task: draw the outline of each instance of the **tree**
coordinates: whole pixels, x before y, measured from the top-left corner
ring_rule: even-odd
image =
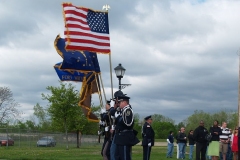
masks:
[[[19,118],[21,113],[17,108],[21,106],[14,100],[13,95],[11,91],[8,87],[0,87],[0,124],[8,122],[9,120]]]
[[[135,114],[134,115],[134,128],[133,129],[138,132],[137,137],[137,138],[141,139],[142,137],[142,128],[143,122],[141,122],[139,117],[140,117],[138,113],[137,113]]]
[[[25,123],[28,129],[33,130],[35,130],[36,127],[34,122],[29,120],[28,119]]]
[[[165,122],[153,121],[152,124],[152,126],[155,132],[155,138],[157,139],[161,138],[159,139],[166,139],[169,134],[170,131],[174,131],[172,132],[177,133],[176,130],[176,129],[173,123],[169,122]]]
[[[51,93],[51,95],[48,95],[42,94],[43,100],[48,100],[49,104],[48,112],[51,118],[52,124],[56,130],[61,131],[65,131],[66,137],[67,143],[68,141],[68,131],[72,131],[73,130],[77,131],[77,134],[81,131],[86,124],[87,122],[86,118],[83,114],[81,107],[78,106],[79,98],[79,93],[76,91],[74,86],[70,83],[66,83],[60,82],[60,86],[58,87],[48,86],[47,88]],[[79,147],[79,144],[77,144],[77,147]],[[67,150],[68,148],[68,143],[67,145]],[[79,137],[76,138],[79,139]]]
[[[186,127],[184,123],[185,122],[179,122],[176,126],[176,130],[179,131],[182,127]]]
[[[38,103],[34,106],[33,111],[34,109],[34,115],[37,117],[38,121],[38,128],[41,130],[49,130],[50,128],[50,124],[51,124],[49,120],[48,119],[49,116],[48,113],[47,109],[46,109],[39,105],[39,103]]]
[[[158,114],[154,114],[153,116],[152,114],[153,123],[152,121],[152,126],[155,132],[155,138],[161,138],[165,139],[168,135],[170,130],[171,131],[172,131],[176,133],[176,129],[174,125],[174,120],[168,117],[166,117],[162,115]]]
[[[207,113],[201,110],[195,110],[193,114],[183,121],[186,127],[187,132],[188,131],[192,129],[193,130],[198,127],[200,120],[202,120],[204,121],[204,125],[208,130],[213,124],[214,120],[218,120],[219,121],[219,125],[221,125],[222,122],[227,122],[228,124],[228,128],[235,128],[233,127],[237,126],[237,112],[229,111],[224,110],[213,113]]]
[[[174,120],[168,117],[164,116],[160,114],[155,114],[151,116],[153,117],[151,118],[155,121],[162,122],[169,122],[173,124],[175,123]]]

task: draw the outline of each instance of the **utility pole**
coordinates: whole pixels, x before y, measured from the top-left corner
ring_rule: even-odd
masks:
[[[237,52],[237,54],[239,58],[239,66],[238,73],[239,71],[238,84],[238,125],[240,128],[240,48]]]
[[[238,84],[238,133],[240,133],[240,48],[237,52],[237,54],[239,57],[239,66],[238,73],[239,71]],[[238,134],[238,148],[240,148],[240,134]],[[238,152],[238,159],[240,160],[240,152]]]

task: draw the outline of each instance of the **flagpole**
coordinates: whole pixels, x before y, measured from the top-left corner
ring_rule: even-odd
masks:
[[[112,64],[111,57],[111,53],[109,53],[109,58],[110,70],[110,74],[111,84],[111,88],[112,98],[113,100],[113,86],[112,73]]]
[[[105,92],[102,79],[101,72],[100,74],[99,77],[100,75],[101,84],[104,96],[106,104],[107,102],[106,96]]]
[[[109,60],[110,70],[110,74],[111,86],[112,100],[113,98],[113,86],[112,73],[112,66],[111,53],[109,53]],[[110,6],[106,4],[107,5],[104,5],[102,9],[104,10],[105,9],[108,13],[108,11],[110,8]]]
[[[104,108],[102,98],[100,87],[98,83],[99,82],[98,78],[99,80],[98,76],[99,75],[95,73],[95,78],[97,86],[98,92],[99,97],[102,110]]]

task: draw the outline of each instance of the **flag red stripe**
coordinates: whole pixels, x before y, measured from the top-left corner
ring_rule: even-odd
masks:
[[[66,41],[69,40],[71,42],[83,43],[96,45],[104,47],[104,46],[108,46],[109,48],[110,44],[108,43],[103,43],[90,40],[80,39],[72,39],[74,38],[68,39],[66,37]]]
[[[75,24],[67,24],[67,26],[65,27],[72,28],[78,28],[83,30],[87,30],[90,31],[90,28],[89,27],[85,27]]]
[[[66,16],[66,14],[72,14],[76,16],[84,18],[85,16],[86,18],[86,14],[79,12],[78,12],[75,10],[64,10]],[[81,10],[85,12],[88,12],[86,11],[88,10],[84,11],[83,9],[79,9]]]
[[[66,48],[66,50],[85,50],[93,52],[108,53],[110,53],[110,49],[102,49],[90,47],[76,46],[67,45]]]
[[[79,24],[88,25],[88,23],[80,19],[77,19],[73,17],[66,17],[66,20],[65,18],[67,25],[68,23],[68,25],[72,23],[69,23],[69,21],[78,22]]]
[[[69,36],[74,35],[79,36],[83,36],[95,38],[105,40],[110,40],[109,36],[108,35],[104,36],[99,36],[87,33],[73,31],[65,31],[64,34],[67,35],[68,34]],[[67,33],[65,32],[69,32]]]

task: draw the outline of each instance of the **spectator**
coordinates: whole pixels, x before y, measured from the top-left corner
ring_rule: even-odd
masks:
[[[201,120],[199,124],[199,128],[198,126],[194,131],[193,136],[196,142],[196,160],[206,160],[206,156],[207,144],[207,139],[206,141],[205,137],[208,133],[207,129],[204,126],[204,121]]]
[[[187,140],[187,137],[185,133],[185,128],[183,127],[182,126],[180,132],[177,137],[179,150],[179,159],[185,159],[185,152]]]
[[[218,121],[216,120],[215,120],[212,127],[210,127],[210,132],[212,136],[211,140],[209,144],[208,151],[208,155],[212,157],[212,160],[218,160],[219,156],[219,146],[220,148],[219,141],[220,140],[219,135],[223,134],[222,133],[221,129],[218,125]]]
[[[232,135],[231,134],[230,146],[231,144],[231,149],[233,153],[233,160],[237,160],[238,158],[237,159],[238,155],[238,127],[235,127],[235,128]]]
[[[226,160],[226,155],[228,151],[228,146],[230,142],[230,138],[229,137],[231,136],[231,132],[230,131],[227,127],[227,123],[225,122],[223,122],[222,124],[221,131],[222,129],[222,134],[220,136],[220,151],[222,154],[223,160]]]
[[[195,141],[194,140],[193,134],[193,130],[190,130],[188,135],[189,147],[189,160],[193,160],[193,154]]]
[[[177,149],[177,153],[176,158],[179,159],[179,149],[177,137],[176,136]],[[180,129],[178,132],[179,135],[180,131]]]
[[[171,131],[170,130],[169,135],[167,139],[168,145],[167,158],[172,158],[173,155],[174,143],[173,131]]]

